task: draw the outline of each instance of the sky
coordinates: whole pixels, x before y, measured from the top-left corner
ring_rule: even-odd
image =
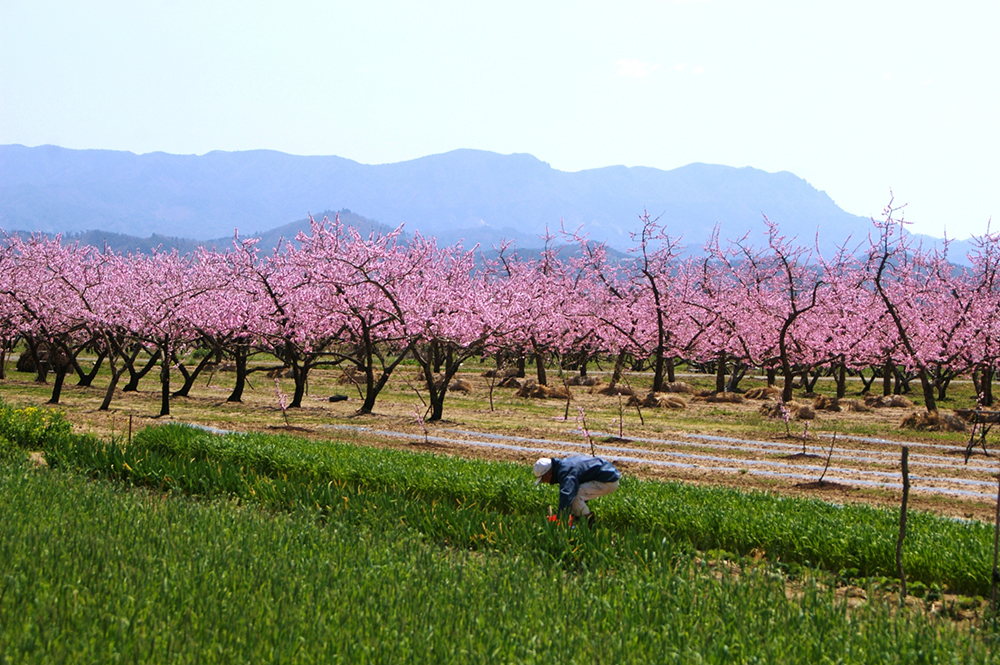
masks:
[[[185,0],[102,1],[0,0],[0,143],[192,154],[265,148],[300,155],[336,155],[369,164],[396,162],[461,148],[531,154],[565,172],[620,164],[670,169],[696,162],[792,172],[826,193],[847,212],[879,218],[892,197],[916,232],[961,239],[985,232],[992,214],[1000,217],[1000,50],[1000,2],[671,0],[452,2]]]

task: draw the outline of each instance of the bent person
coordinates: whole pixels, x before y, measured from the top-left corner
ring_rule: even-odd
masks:
[[[582,455],[575,455],[562,459],[539,458],[535,463],[533,469],[536,479],[536,486],[543,482],[559,485],[560,490],[558,512],[561,516],[567,511],[576,518],[587,517],[589,524],[593,525],[595,518],[588,505],[588,501],[614,492],[619,486],[620,473],[611,463],[601,458]]]

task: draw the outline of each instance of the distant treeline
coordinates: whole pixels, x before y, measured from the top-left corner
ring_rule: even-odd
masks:
[[[182,255],[191,253],[200,248],[223,251],[232,244],[233,236],[206,240],[201,240],[152,234],[146,238],[101,230],[89,230],[81,232],[65,233],[61,236],[65,244],[77,243],[115,252],[149,254],[155,251],[168,252],[175,250]],[[260,245],[269,250],[286,241],[293,241],[300,231],[309,232],[310,222],[307,217],[266,231],[240,232],[240,238],[260,238]],[[346,208],[338,212],[327,210],[312,216],[318,220],[328,216],[332,220],[338,215],[343,222],[365,234],[371,233],[384,234],[394,230],[389,226],[354,213]],[[6,233],[26,240],[33,234],[29,231],[16,230]],[[42,233],[45,238],[55,237],[55,233]]]

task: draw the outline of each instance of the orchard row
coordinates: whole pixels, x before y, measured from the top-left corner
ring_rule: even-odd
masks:
[[[466,358],[494,354],[500,369],[534,357],[542,384],[547,359],[585,368],[589,358],[613,359],[612,384],[637,361],[652,369],[654,390],[674,380],[674,365],[681,361],[715,370],[718,391],[735,390],[740,377],[751,367],[783,381],[785,401],[791,398],[793,378],[833,374],[842,397],[847,373],[860,375],[868,387],[879,376],[886,391],[919,379],[927,409],[933,411],[953,377],[971,372],[982,403],[992,403],[991,381],[1000,353],[1000,236],[977,237],[964,269],[951,264],[945,251],[915,247],[891,205],[867,238],[828,256],[785,237],[766,218],[768,242],[754,246],[746,238],[722,243],[717,235],[698,253],[687,253],[659,221],[644,213],[630,253],[623,260],[577,234],[564,235],[572,256],[560,256],[551,236],[538,258],[523,259],[505,245],[489,256],[418,236],[404,241],[401,231],[366,238],[334,219],[313,223],[309,232],[269,253],[238,236],[226,252],[120,254],[52,239],[9,237],[0,249],[0,361],[19,344],[37,366],[55,374],[52,402],[57,402],[65,377],[74,372],[86,386],[105,363],[112,373],[102,408],[107,409],[118,389],[134,389],[145,372],[158,370],[162,387],[161,414],[169,413],[171,395],[185,395],[202,369],[225,358],[237,371],[231,401],[240,401],[252,357],[263,353],[278,359],[296,381],[291,407],[300,406],[312,368],[337,365],[355,375],[364,398],[360,411],[369,413],[399,362],[411,357],[421,366],[433,420],[441,418],[447,386]],[[171,393],[171,376],[180,373],[184,386]],[[78,358],[97,355],[97,362],[87,366]]]

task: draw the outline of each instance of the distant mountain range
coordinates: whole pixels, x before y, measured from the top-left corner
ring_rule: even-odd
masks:
[[[168,252],[175,249],[181,254],[187,254],[201,247],[223,251],[232,246],[235,233],[227,237],[200,240],[191,238],[154,234],[144,237],[98,230],[62,232],[63,243],[77,243],[108,249],[117,253],[150,253],[154,250]],[[308,233],[310,228],[310,218],[304,218],[267,231],[249,234],[240,234],[240,239],[260,238],[259,248],[268,252],[286,241],[293,242],[300,231]],[[386,234],[395,229],[365,218],[348,210],[336,211],[324,211],[313,217],[317,222],[327,218],[334,220],[338,215],[343,224],[357,229],[364,237],[371,233]],[[8,232],[25,238],[38,231],[15,230]],[[53,236],[58,231],[40,231],[47,236]]]
[[[519,248],[539,247],[544,230],[581,229],[591,238],[621,250],[631,245],[629,233],[639,229],[639,215],[647,209],[690,249],[698,250],[718,223],[723,240],[751,232],[751,240],[763,240],[764,214],[802,244],[811,244],[817,235],[825,253],[851,236],[860,243],[871,229],[871,220],[842,211],[827,194],[792,174],[696,163],[673,170],[618,166],[564,173],[527,154],[506,155],[465,149],[393,164],[367,165],[339,157],[295,156],[273,151],[212,152],[202,156],[155,153],[139,155],[128,152],[0,145],[0,229],[72,233],[85,242],[124,234],[126,246],[139,238],[184,246],[183,239],[228,245],[236,228],[242,237],[269,235],[294,237],[291,228],[311,212],[320,218],[325,210],[350,210],[383,230],[405,224],[405,231],[436,236],[442,245],[464,239],[467,248],[478,242],[487,247],[504,239],[515,240]]]

